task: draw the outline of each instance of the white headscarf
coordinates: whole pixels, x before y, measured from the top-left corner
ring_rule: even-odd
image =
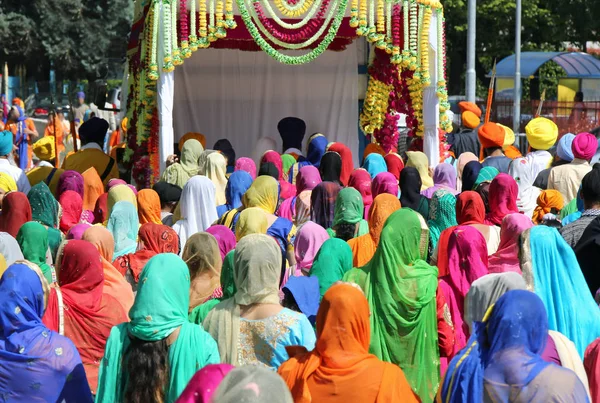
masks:
[[[24,257],[22,253],[19,245],[15,239],[8,233],[4,232],[0,232],[0,252],[4,257],[6,261],[8,267],[14,263],[19,260],[24,260]]]
[[[181,220],[177,221],[173,227],[180,239],[181,251],[183,250],[188,238],[196,233],[204,231],[216,221],[218,217],[216,212],[215,191],[215,186],[211,180],[204,176],[197,175],[192,177],[185,185],[182,192],[180,203]]]
[[[208,155],[205,168],[205,175],[212,181],[215,186],[216,192],[215,196],[217,205],[222,205],[227,203],[226,198],[225,191],[227,184],[226,169],[227,171],[227,162],[224,156],[220,152],[215,152]]]
[[[534,168],[530,161],[526,158],[516,158],[510,165],[508,173],[514,178],[518,186],[517,206],[520,212],[526,215],[527,217],[532,218],[533,212],[537,206],[537,199],[542,190],[533,186],[535,180],[537,175],[534,171]]]

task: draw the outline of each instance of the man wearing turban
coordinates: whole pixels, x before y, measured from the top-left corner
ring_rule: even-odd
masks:
[[[0,132],[0,171],[9,175],[14,179],[20,192],[27,194],[31,188],[30,184],[24,171],[10,162],[9,158],[13,152],[14,143],[13,145],[13,133],[8,130]]]
[[[548,151],[556,142],[558,135],[558,128],[554,122],[546,118],[539,117],[530,121],[525,128],[526,136],[530,146],[530,151],[526,156],[532,166],[533,172],[535,178],[542,170],[549,168],[553,160],[553,156]]]
[[[477,134],[477,129],[480,125],[480,119],[482,112],[480,108],[474,103],[464,101],[459,103],[461,114],[462,127],[458,133],[451,133],[447,135],[447,141],[451,146],[450,151],[452,151],[457,159],[462,154],[466,152],[470,152],[476,155],[479,153],[480,145]]]
[[[90,108],[85,102],[85,92],[78,92],[77,95],[78,105],[73,108],[75,122],[78,128],[84,121],[84,117],[86,113]]]
[[[303,156],[302,149],[302,142],[306,132],[306,124],[303,120],[296,117],[286,117],[279,122],[277,127],[283,143],[283,154],[288,154],[292,155],[297,159],[301,156]]]
[[[481,143],[481,150],[480,157],[485,158],[482,163],[483,167],[490,166],[496,168],[501,173],[507,173],[512,160],[504,155],[503,150],[505,132],[503,128],[497,124],[492,122],[489,122],[484,124],[479,128],[478,133],[479,142]]]
[[[48,185],[52,193],[56,195],[56,191],[59,179],[64,170],[54,167],[55,159],[55,145],[53,136],[45,136],[33,145],[33,151],[39,162],[27,173],[27,177],[31,185],[33,186],[43,181]]]
[[[563,196],[565,204],[568,203],[576,197],[578,190],[583,178],[592,168],[590,164],[591,159],[595,155],[598,145],[597,139],[591,133],[580,133],[573,138],[571,147],[573,159],[570,163],[552,168],[548,180],[548,189],[554,189],[559,191]]]
[[[572,143],[575,135],[571,133],[567,133],[560,138],[556,146],[556,154],[550,168],[542,170],[537,176],[534,182],[534,186],[544,190],[548,189],[548,180],[552,168],[569,163],[573,160]]]

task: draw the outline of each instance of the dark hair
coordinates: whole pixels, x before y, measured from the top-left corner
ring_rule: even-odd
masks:
[[[494,152],[498,150],[502,150],[502,147],[489,147],[484,149],[484,154],[487,156],[489,156]]]
[[[169,382],[169,348],[166,338],[158,341],[146,341],[130,336],[130,345],[126,350],[123,359],[124,372],[123,370],[125,388],[123,396],[125,401],[129,403],[162,403],[166,400],[165,391]]]
[[[543,220],[541,223],[541,225],[543,225],[554,228],[559,229],[561,229],[563,226],[561,222],[557,219],[551,219],[549,220]]]
[[[342,223],[335,226],[336,238],[343,239],[341,240],[347,241],[353,238],[354,238],[356,228],[356,224]]]
[[[287,288],[283,288],[282,292],[283,290],[284,297],[282,302],[282,306],[296,312],[302,313],[293,295]]]
[[[581,194],[584,201],[588,203],[600,202],[600,170],[597,163],[595,164],[592,170],[583,177],[582,181]]]

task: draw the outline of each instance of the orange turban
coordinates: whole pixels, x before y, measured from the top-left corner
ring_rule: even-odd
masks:
[[[365,148],[363,155],[363,158],[366,158],[369,154],[374,153],[381,154],[379,155],[385,156],[386,154],[382,147],[379,144],[375,143],[369,143]]]
[[[461,114],[463,126],[467,127],[465,128],[473,129],[477,128],[480,124],[480,119],[476,114],[471,111],[466,111],[462,112],[462,116]]]
[[[203,148],[206,148],[206,140],[205,136],[199,133],[193,132],[188,132],[179,140],[178,147],[181,152],[185,141],[186,141],[190,139],[195,139],[199,141],[202,144]]]
[[[537,199],[537,206],[534,211],[532,219],[535,224],[538,224],[542,221],[545,214],[551,213],[553,208],[559,212],[563,209],[564,203],[564,199],[561,193],[556,190],[551,189],[549,190],[545,190],[541,192]]]
[[[475,103],[464,101],[461,102],[460,101],[458,105],[462,114],[464,111],[469,111],[476,115],[480,119],[482,115],[482,111]]]
[[[505,132],[503,128],[497,124],[492,122],[489,122],[484,124],[479,128],[478,133],[478,137],[483,149],[489,148],[498,147],[503,147],[504,144]]]

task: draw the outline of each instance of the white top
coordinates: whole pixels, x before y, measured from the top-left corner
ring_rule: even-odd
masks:
[[[14,165],[10,164],[8,160],[4,158],[0,158],[0,171],[9,174],[13,178],[17,185],[18,190],[23,193],[27,195],[31,187],[29,181],[24,171],[18,167]]]

